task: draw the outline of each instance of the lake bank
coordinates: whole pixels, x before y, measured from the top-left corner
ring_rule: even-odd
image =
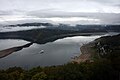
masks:
[[[120,34],[114,34],[116,35],[112,34],[114,35],[109,35],[107,33],[107,35],[96,39],[96,40],[93,41],[83,45],[83,46],[80,47],[81,53],[79,56],[74,57],[72,62],[78,62],[76,63],[87,62],[91,62],[95,61],[93,60],[95,56],[98,58],[100,58],[100,53],[98,53],[96,52],[94,47],[96,47],[96,43],[99,44],[102,39],[103,38],[107,38],[105,39],[110,38],[112,38],[112,36],[114,37],[115,35],[115,37],[120,35]],[[109,42],[108,44],[110,44]],[[99,50],[101,50],[100,48]],[[109,39],[109,41],[110,41],[110,40]],[[103,45],[103,47],[104,47],[104,46]],[[101,52],[101,54],[102,54],[102,53]]]
[[[74,58],[73,61],[73,62],[77,62],[77,63],[89,61],[89,62],[93,62],[92,57],[92,55],[96,52],[92,49],[90,48],[94,47],[94,42],[89,42],[91,43],[85,44],[84,45],[80,47],[81,52],[80,56]]]
[[[5,57],[13,53],[14,52],[16,52],[22,50],[24,48],[26,48],[32,45],[34,43],[30,43],[20,46],[18,46],[6,49],[2,50],[0,50],[0,58],[1,58]]]

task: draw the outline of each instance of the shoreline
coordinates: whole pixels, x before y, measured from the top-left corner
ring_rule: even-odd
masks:
[[[32,43],[28,43],[24,45],[20,46],[18,46],[6,49],[2,50],[0,50],[0,58],[3,58],[13,53],[14,52],[16,52],[22,50],[24,48],[26,48],[32,45],[34,43],[30,42]]]
[[[95,53],[94,50],[90,49],[94,46],[94,41],[91,42],[86,44],[84,44],[84,45],[80,47],[81,53],[78,57],[76,57],[71,61],[74,62],[80,63],[83,62],[93,62],[92,57],[93,54]]]

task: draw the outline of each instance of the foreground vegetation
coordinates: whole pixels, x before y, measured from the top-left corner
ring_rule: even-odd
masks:
[[[76,63],[69,63],[65,65],[58,66],[46,67],[37,67],[29,70],[25,70],[19,67],[16,67],[10,68],[6,70],[0,70],[0,80],[119,80],[120,68],[119,66],[119,68],[115,68],[115,67],[111,61],[106,59],[102,59],[104,60],[100,60],[93,62],[95,63],[88,63],[86,62],[78,64]]]
[[[98,44],[99,41],[101,43],[98,45],[95,45],[94,47],[96,50],[96,54],[99,54],[100,58],[97,59],[92,62],[84,62],[79,64],[77,63],[70,63],[63,65],[56,66],[44,67],[39,67],[33,68],[29,70],[26,70],[19,67],[15,67],[4,70],[0,70],[0,80],[119,80],[120,78],[120,35],[116,35],[118,36],[101,37],[103,38],[96,39],[96,44]],[[100,54],[103,53],[101,49],[98,48],[103,47],[104,47],[105,53],[106,54]]]

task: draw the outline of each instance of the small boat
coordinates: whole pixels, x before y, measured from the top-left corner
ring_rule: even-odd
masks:
[[[40,54],[44,53],[44,50],[40,50],[42,51],[39,51],[39,55]]]

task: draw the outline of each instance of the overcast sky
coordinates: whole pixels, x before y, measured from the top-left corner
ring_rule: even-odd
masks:
[[[55,22],[64,22],[69,23],[73,22],[82,23],[91,23],[110,24],[119,24],[120,22],[120,0],[0,0],[0,22],[6,23],[8,22],[25,21],[23,20],[34,21],[39,21],[43,20]],[[106,15],[107,14],[109,15]],[[43,19],[44,18],[46,19]]]

